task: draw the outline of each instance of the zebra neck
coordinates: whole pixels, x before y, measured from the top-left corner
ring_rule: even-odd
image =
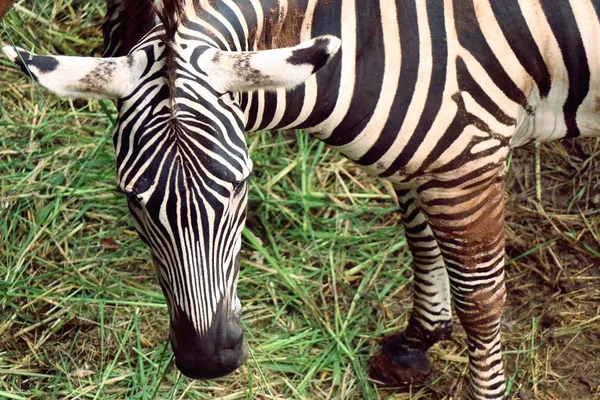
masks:
[[[302,42],[323,34],[333,34],[339,37],[341,33],[341,17],[339,13],[342,0],[333,0],[325,2],[314,0],[244,0],[235,2],[244,18],[240,26],[234,27],[233,31],[248,34],[238,42],[247,44],[247,49],[257,51],[261,50],[294,46]],[[310,128],[320,125],[333,112],[334,102],[330,99],[335,99],[339,88],[340,70],[340,59],[334,59],[331,63],[320,71],[316,76],[312,76],[302,85],[290,91],[282,89],[272,92],[259,91],[241,94],[239,98],[241,107],[244,112],[246,130],[251,131],[281,129]],[[230,1],[218,0],[214,6],[221,11],[232,5]],[[228,21],[237,21],[230,14],[226,17]],[[325,24],[321,21],[330,21]]]
[[[317,0],[211,0],[196,8],[197,14],[192,16],[188,13],[188,27],[206,37],[207,41],[222,50],[253,51],[294,46],[315,36],[332,32],[325,31],[319,34],[313,26],[315,12],[322,7]],[[291,91],[281,89],[274,92],[259,91],[247,93],[241,93],[237,96],[245,117],[245,130],[250,131],[312,127],[323,121],[334,107],[320,100],[329,94],[327,89],[333,89],[330,97],[334,97],[339,83],[330,84],[339,81],[339,70],[334,66],[339,64],[335,59],[332,66],[327,66],[319,72],[318,77],[313,76],[303,85]],[[329,18],[337,21],[334,25],[339,25],[340,16],[335,14],[335,4],[342,0],[332,0],[328,2]],[[200,0],[193,0],[195,4]]]
[[[260,91],[240,94],[238,98],[245,117],[245,129],[249,131],[298,128],[307,130],[325,141],[337,131],[354,136],[364,129],[372,118],[380,96],[381,85],[376,84],[384,74],[384,66],[381,60],[383,33],[382,15],[387,15],[386,7],[392,7],[391,18],[395,20],[395,0],[361,2],[354,0],[212,0],[198,12],[197,18],[200,22],[192,29],[205,29],[207,37],[223,50],[257,50],[291,46],[320,35],[330,34],[342,39],[343,50],[326,66],[300,86],[291,91],[279,90],[275,92]],[[357,83],[354,78],[360,70],[364,72],[365,79]],[[370,101],[356,101],[357,93]],[[360,14],[355,8],[360,3]]]

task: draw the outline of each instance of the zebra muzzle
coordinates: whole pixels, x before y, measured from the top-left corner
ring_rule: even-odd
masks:
[[[204,335],[199,334],[187,316],[183,313],[179,313],[176,319],[170,325],[170,336],[177,368],[186,376],[193,379],[211,379],[221,377],[232,373],[242,365],[246,358],[243,341],[243,331],[237,315],[231,315],[220,308],[217,312],[208,331]]]

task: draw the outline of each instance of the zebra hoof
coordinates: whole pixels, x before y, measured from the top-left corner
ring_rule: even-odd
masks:
[[[369,366],[369,376],[375,381],[382,386],[389,386],[394,387],[423,384],[429,381],[429,377],[432,371],[432,366],[425,349],[412,348],[408,346],[403,339],[402,333],[385,338],[382,342],[382,347],[372,360]]]

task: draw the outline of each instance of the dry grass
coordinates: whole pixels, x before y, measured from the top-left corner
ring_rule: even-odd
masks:
[[[0,171],[0,350],[0,398],[46,398],[299,399],[449,399],[464,389],[467,366],[464,331],[457,326],[453,340],[437,345],[432,351],[437,372],[430,385],[403,394],[375,388],[368,380],[364,369],[381,336],[403,327],[410,305],[410,261],[389,187],[370,178],[318,142],[302,134],[260,133],[247,138],[256,165],[250,195],[251,201],[239,293],[244,305],[246,335],[251,355],[245,367],[227,378],[206,382],[189,381],[175,370],[167,338],[168,315],[146,249],[136,236],[123,199],[115,192],[114,159],[110,136],[113,107],[107,102],[59,100],[39,90],[4,60],[0,58]],[[508,300],[504,322],[505,356],[513,399],[600,399],[600,142],[595,139],[542,145],[516,150],[511,163],[507,206]],[[93,54],[102,45],[98,23],[102,14],[102,1],[79,3],[62,0],[54,2],[20,2],[4,24],[3,41],[11,39],[44,53]]]
[[[508,304],[505,314],[506,347],[512,349],[514,356],[508,356],[509,370],[515,370],[515,379],[522,384],[521,397],[526,398],[587,399],[600,397],[600,140],[596,139],[575,140],[540,145],[538,157],[534,145],[514,151],[507,207],[508,275]],[[536,176],[536,160],[541,160],[541,172]]]

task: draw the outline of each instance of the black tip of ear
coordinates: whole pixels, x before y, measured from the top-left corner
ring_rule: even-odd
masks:
[[[326,38],[316,38],[311,46],[307,48],[298,49],[293,51],[291,56],[287,60],[287,62],[293,65],[301,65],[310,64],[314,66],[312,73],[314,73],[326,65],[329,60],[334,53],[331,52],[330,43],[330,39]]]
[[[33,76],[34,80],[36,78],[34,74],[30,73],[28,66],[35,66],[40,73],[46,73],[54,71],[58,66],[58,62],[55,57],[34,55],[21,49],[10,46],[4,46],[2,49],[5,54],[19,67],[24,74]]]
[[[30,55],[29,53],[22,51],[18,50],[18,56],[13,60],[18,67],[19,67],[24,74],[33,77],[37,82],[37,77],[32,73],[29,70],[26,65],[28,63]]]
[[[55,57],[49,56],[43,56],[35,55],[31,56],[30,53],[19,51],[23,60],[27,63],[27,65],[36,67],[41,73],[48,73],[53,71],[57,68],[59,63]]]

